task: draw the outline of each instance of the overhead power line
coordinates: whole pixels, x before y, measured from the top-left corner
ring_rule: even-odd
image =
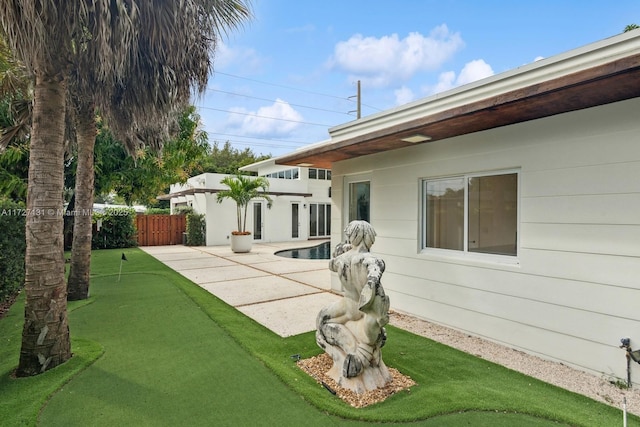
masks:
[[[307,145],[316,141],[308,142],[310,141],[300,141],[286,140],[270,138],[258,137],[247,136],[234,134],[221,133],[213,132],[207,132],[208,135],[218,135],[226,137],[237,138],[245,138],[266,141],[275,142],[288,143],[298,145]]]
[[[213,75],[217,74],[239,79],[250,81],[261,84],[271,86],[307,93],[339,100],[346,101],[352,103],[357,103],[357,96],[344,97],[323,93],[290,86],[267,82],[242,76],[216,71]],[[361,105],[379,112],[384,110],[365,103],[360,100]],[[337,113],[351,115],[349,112],[341,112],[331,111]],[[306,108],[314,108],[312,107],[303,107]],[[210,90],[217,90],[215,89],[207,89]],[[255,99],[261,99],[260,97]],[[329,109],[324,111],[330,111]]]
[[[279,148],[285,148],[290,150],[299,147],[293,147],[289,145],[279,144],[274,144],[261,142],[247,141],[236,140],[230,139],[232,140],[224,140],[233,145],[239,145],[251,147],[256,147]]]
[[[265,116],[259,115],[252,113],[247,113],[235,111],[214,108],[200,105],[197,108],[223,112],[231,114],[236,114],[266,119],[283,121],[296,123],[315,126],[330,127],[334,125],[332,125],[317,123],[301,121],[297,120],[274,117]]]
[[[300,105],[302,104],[296,104],[281,100],[276,99],[276,100],[258,97],[242,94],[215,89],[208,88],[207,91],[222,93],[237,96],[259,100],[270,102],[277,103],[285,104],[297,107],[310,109],[314,110],[327,112],[339,114],[350,115],[343,111],[339,111],[310,106]]]
[[[214,72],[214,77],[216,73],[222,75],[254,82],[266,85],[288,89],[326,97],[354,102],[346,97],[342,97],[308,90],[279,84],[271,83],[249,78],[222,72]]]

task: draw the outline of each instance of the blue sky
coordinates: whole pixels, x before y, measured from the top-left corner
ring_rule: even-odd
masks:
[[[240,150],[249,147],[257,154],[282,155],[305,145],[328,139],[328,128],[355,120],[356,81],[361,80],[362,117],[384,110],[548,57],[621,33],[626,25],[640,22],[640,0],[543,0],[529,1],[507,0],[402,0],[390,1],[368,0],[252,0],[253,19],[242,28],[230,32],[218,45],[214,59],[214,70],[205,95],[194,101],[211,143],[229,141]]]

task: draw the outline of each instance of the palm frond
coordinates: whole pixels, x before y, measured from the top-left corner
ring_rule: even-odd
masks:
[[[247,208],[251,200],[256,199],[263,199],[267,201],[270,209],[272,202],[272,198],[268,195],[269,181],[264,177],[252,177],[240,174],[231,176],[227,176],[221,180],[221,183],[227,186],[228,190],[223,190],[216,193],[217,202],[221,203],[226,199],[231,199],[236,202],[237,211],[238,231],[245,232],[246,228]]]

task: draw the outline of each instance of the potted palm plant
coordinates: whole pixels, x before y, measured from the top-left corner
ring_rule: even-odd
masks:
[[[237,230],[231,232],[231,248],[233,252],[248,252],[251,250],[252,242],[251,232],[246,231],[247,212],[249,202],[253,199],[263,199],[267,201],[267,207],[271,207],[272,200],[267,193],[269,185],[269,181],[264,177],[250,177],[245,175],[237,174],[233,176],[228,176],[221,180],[221,184],[227,185],[228,189],[217,192],[217,202],[221,204],[224,199],[231,199],[236,202],[237,224]]]

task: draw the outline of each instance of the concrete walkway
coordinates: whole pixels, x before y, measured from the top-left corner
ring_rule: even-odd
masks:
[[[151,246],[139,248],[149,254],[227,303],[279,335],[285,337],[315,330],[315,318],[321,308],[339,299],[340,296],[330,291],[330,272],[328,268],[328,260],[305,260],[281,257],[273,254],[279,250],[315,246],[324,241],[309,241],[254,244],[250,253],[240,254],[233,253],[229,246],[190,247],[181,245],[169,246]]]

